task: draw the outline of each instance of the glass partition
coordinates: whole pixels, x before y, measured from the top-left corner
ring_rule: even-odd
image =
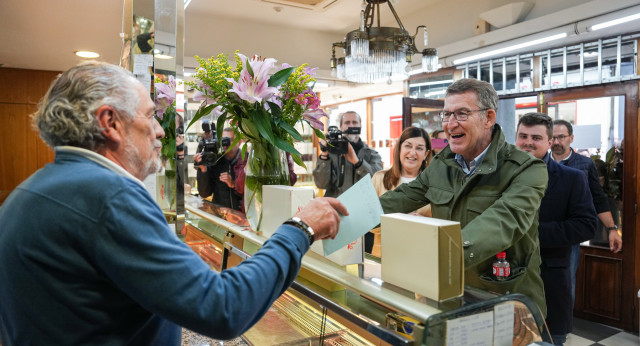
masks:
[[[184,11],[181,1],[169,0],[126,0],[123,9],[126,20],[125,36],[127,44],[121,58],[121,65],[132,71],[135,77],[149,92],[156,101],[161,87],[163,94],[176,101],[167,103],[166,107],[157,107],[156,118],[165,132],[165,136],[162,140],[162,167],[159,173],[149,176],[143,183],[162,209],[170,225],[178,231],[182,228],[184,215],[184,183],[187,179],[184,167],[184,146],[182,146],[184,121],[184,94],[181,83],[183,76],[182,72]]]
[[[548,114],[554,119],[562,119],[570,122],[573,126],[574,139],[570,146],[575,150],[575,154],[584,155],[593,159],[597,167],[601,185],[608,198],[610,207],[614,221],[619,228],[620,232],[625,232],[622,228],[622,181],[624,126],[625,96],[609,96],[596,98],[570,100],[559,102],[549,102],[548,107]],[[608,232],[600,221],[598,229],[595,237],[588,243],[595,245],[609,247]]]

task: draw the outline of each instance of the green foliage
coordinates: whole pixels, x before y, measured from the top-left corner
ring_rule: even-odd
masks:
[[[294,161],[305,168],[299,151],[295,149],[294,142],[304,140],[295,127],[299,123],[308,123],[304,116],[307,106],[296,101],[299,96],[304,94],[309,88],[308,84],[316,81],[306,70],[306,64],[296,67],[284,67],[268,78],[268,87],[278,88],[278,92],[270,99],[252,103],[242,99],[232,90],[233,84],[230,80],[238,82],[244,69],[252,78],[258,78],[261,73],[259,69],[251,66],[249,57],[244,63],[237,50],[235,56],[235,69],[230,66],[227,58],[224,53],[206,60],[196,56],[200,66],[194,76],[196,81],[188,84],[204,94],[211,104],[201,107],[190,122],[188,127],[203,117],[208,115],[214,110],[221,113],[217,121],[217,129],[219,139],[226,121],[232,126],[237,140],[245,140],[258,145],[270,145],[281,149],[291,154]],[[313,129],[320,138],[325,138],[320,130]],[[243,147],[243,158],[247,148]],[[260,58],[259,62],[266,62]]]

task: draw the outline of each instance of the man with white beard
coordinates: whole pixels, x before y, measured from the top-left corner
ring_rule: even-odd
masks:
[[[143,85],[128,71],[107,63],[87,63],[71,68],[56,79],[33,116],[34,123],[46,143],[55,150],[55,161],[33,174],[10,194],[0,209],[0,340],[3,345],[78,345],[82,344],[117,345],[181,345],[181,326],[217,339],[230,339],[243,333],[258,321],[298,275],[302,258],[314,240],[333,238],[338,233],[340,214],[347,215],[346,209],[336,198],[315,199],[279,228],[253,257],[221,273],[213,272],[207,264],[169,229],[161,209],[145,189],[142,180],[159,169],[163,129],[154,117],[155,107]]]

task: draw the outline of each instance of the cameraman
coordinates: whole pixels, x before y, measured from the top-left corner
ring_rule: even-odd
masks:
[[[198,146],[196,155],[194,155],[194,160],[197,170],[198,191],[203,199],[212,196],[212,202],[218,205],[242,211],[242,192],[245,186],[237,186],[239,193],[234,189],[236,173],[234,173],[234,166],[238,166],[241,171],[244,167],[244,162],[239,160],[240,154],[237,147],[227,152],[233,139],[233,131],[230,129],[225,129],[221,142],[218,142],[215,133],[215,126],[205,119],[202,125],[204,136]],[[223,181],[222,178],[230,182]]]
[[[357,181],[368,174],[372,175],[383,168],[381,157],[377,152],[369,147],[360,139],[361,119],[357,112],[350,111],[340,114],[339,119],[340,129],[347,139],[347,153],[343,154],[332,154],[324,141],[320,141],[321,153],[317,164],[313,172],[314,180],[317,187],[326,190],[324,196],[329,197],[336,197],[353,185]],[[357,134],[349,133],[356,132]]]
[[[245,174],[244,170],[246,163],[246,159],[242,159],[238,144],[230,148],[231,143],[235,140],[233,128],[224,128],[221,141],[224,157],[223,159],[227,162],[226,169],[219,174],[217,180],[216,185],[221,185],[219,194],[223,195],[220,199],[225,199],[225,202],[228,201],[228,205],[222,202],[218,203],[229,207],[235,209],[244,211],[243,200]],[[214,200],[217,200],[215,194],[214,195]]]
[[[212,141],[214,135],[211,129],[210,122],[207,118],[202,121],[202,128],[204,132],[203,139],[199,142],[196,153],[194,156],[194,165],[197,171],[196,180],[197,178],[197,187],[200,197],[205,198],[211,196],[213,188],[210,177],[210,172],[208,172],[208,166],[202,162],[203,150],[205,147],[205,143]]]

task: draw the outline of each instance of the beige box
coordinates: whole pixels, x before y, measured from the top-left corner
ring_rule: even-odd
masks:
[[[475,25],[475,27],[474,31],[475,35],[479,35],[484,34],[490,31],[490,25],[487,21],[483,20],[478,20]]]
[[[459,222],[445,220],[405,214],[384,214],[381,218],[381,272],[382,280],[392,284],[414,292],[433,300],[439,301],[463,295],[464,267],[461,231]]]
[[[314,192],[312,187],[295,187],[283,185],[263,185],[262,189],[263,205],[263,218],[261,226],[262,236],[269,238],[282,223],[296,214],[298,210],[302,208],[314,198]]]

